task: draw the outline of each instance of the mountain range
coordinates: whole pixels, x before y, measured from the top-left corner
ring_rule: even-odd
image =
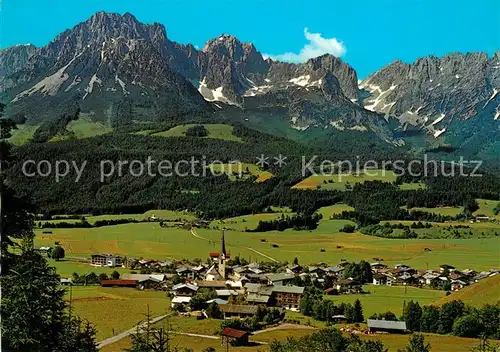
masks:
[[[60,34],[46,46],[38,48],[32,45],[20,45],[0,50],[0,100],[7,105],[6,114],[27,125],[35,125],[77,112],[111,127],[125,126],[181,119],[188,121],[196,115],[209,121],[213,118],[228,118],[251,124],[255,118],[262,130],[279,120],[280,126],[306,135],[331,136],[349,132],[375,136],[382,142],[398,146],[405,145],[417,150],[446,146],[471,156],[499,157],[500,143],[500,52],[490,57],[483,53],[450,54],[440,58],[431,56],[419,59],[412,64],[396,61],[359,82],[354,68],[336,57],[327,54],[300,64],[279,62],[263,56],[252,43],[244,43],[227,33],[208,41],[200,51],[191,44],[183,45],[169,40],[164,26],[158,23],[142,24],[133,15],[99,12],[86,21]]]

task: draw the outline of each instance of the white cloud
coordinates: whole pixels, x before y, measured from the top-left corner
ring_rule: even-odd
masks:
[[[277,55],[266,54],[262,55],[266,58],[268,57],[274,60],[297,63],[305,62],[310,59],[326,54],[331,54],[337,57],[343,56],[346,52],[346,48],[343,42],[338,41],[336,38],[326,38],[322,37],[321,33],[309,33],[308,28],[304,28],[304,36],[309,42],[302,48],[298,54],[296,53],[289,52]]]

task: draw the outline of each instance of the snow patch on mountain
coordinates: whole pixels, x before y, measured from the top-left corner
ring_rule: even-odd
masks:
[[[298,76],[300,77],[290,79],[289,82],[304,87],[308,85],[310,81],[310,75],[305,75],[303,76]]]
[[[433,121],[432,124],[433,126],[441,122],[445,118],[445,114],[443,113],[437,118],[435,118],[437,119]]]
[[[116,74],[115,77],[115,82],[117,82],[121,87],[124,95],[126,95],[131,94],[127,91],[126,86],[126,85]]]
[[[212,90],[207,87],[205,77],[200,83],[198,90],[205,100],[210,102],[217,101],[223,102],[232,105],[236,105],[236,104],[228,99],[223,93],[223,88],[222,86]]]
[[[86,92],[82,99],[84,99],[90,94],[93,92],[94,86],[96,83],[100,85],[102,84],[102,81],[98,78],[96,74],[94,74],[91,78],[89,83],[87,87],[85,88],[85,92]]]
[[[435,131],[434,134],[434,138],[437,138],[445,132],[446,132],[446,128],[443,128],[443,129]]]
[[[486,102],[483,107],[483,109],[488,105],[490,101],[491,101],[495,98],[499,91],[498,90],[494,88],[493,91],[492,95]]]

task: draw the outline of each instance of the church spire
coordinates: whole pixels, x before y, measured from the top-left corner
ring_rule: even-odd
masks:
[[[222,232],[221,243],[222,241],[222,248],[221,255],[222,253],[225,257],[227,254],[225,245],[225,241],[224,230]]]

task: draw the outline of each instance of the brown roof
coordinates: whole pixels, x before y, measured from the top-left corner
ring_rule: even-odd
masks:
[[[340,280],[335,283],[338,285],[357,285],[357,282],[353,280],[345,279],[344,280]]]
[[[222,336],[226,336],[236,338],[240,338],[248,334],[248,332],[230,328],[225,328],[221,333]]]
[[[137,280],[100,280],[101,286],[129,286],[135,285],[137,284]]]
[[[224,281],[197,281],[197,285],[201,288],[204,287],[213,288],[218,287],[223,288],[227,287],[226,282]]]
[[[220,309],[225,313],[234,313],[239,314],[237,313],[248,314],[256,314],[257,312],[257,306],[249,305],[243,305],[225,304],[221,304],[220,306],[219,304]]]

